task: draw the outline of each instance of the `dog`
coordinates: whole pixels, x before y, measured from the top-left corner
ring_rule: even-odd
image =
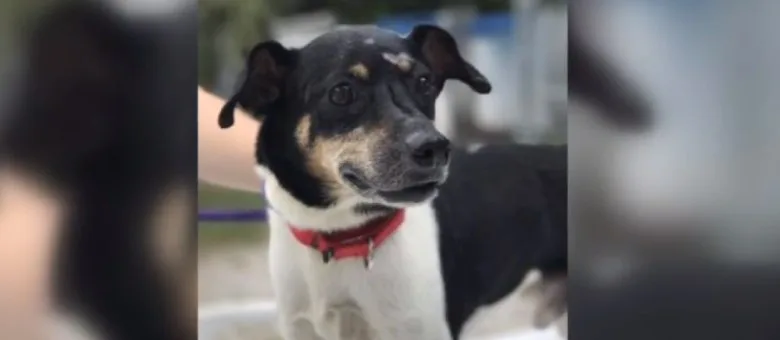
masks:
[[[244,79],[218,115],[221,128],[232,127],[235,108],[240,106],[261,122],[256,149],[257,172],[263,179],[271,232],[269,252],[271,277],[278,304],[280,331],[284,339],[408,339],[433,340],[458,339],[467,321],[481,307],[491,305],[513,292],[532,269],[540,270],[544,278],[564,277],[567,271],[567,155],[566,146],[494,145],[470,151],[454,146],[434,127],[435,102],[446,80],[459,80],[481,95],[491,92],[491,85],[484,75],[461,56],[454,38],[442,28],[420,24],[406,37],[371,26],[346,26],[327,32],[300,49],[288,48],[275,41],[259,42],[248,54]]]
[[[184,205],[194,206],[186,201],[195,196],[195,149],[187,147],[196,136],[194,85],[196,72],[194,35],[182,35],[184,30],[143,29],[116,11],[97,1],[69,1],[47,9],[36,22],[25,43],[25,66],[20,74],[0,132],[0,160],[28,173],[63,198],[66,217],[61,229],[54,269],[57,280],[53,287],[58,307],[86,323],[92,335],[110,340],[137,339],[192,339],[196,333],[193,309],[184,312],[183,304],[194,299],[194,285],[183,258],[194,253],[194,233],[176,226],[195,225]],[[188,64],[192,71],[172,78],[169,72],[182,71]]]

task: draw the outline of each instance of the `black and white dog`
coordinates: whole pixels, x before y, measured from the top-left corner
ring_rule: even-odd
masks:
[[[434,128],[434,103],[446,80],[458,79],[482,95],[491,91],[490,82],[460,55],[455,40],[445,31],[435,26],[419,25],[406,37],[370,26],[348,26],[322,35],[301,49],[289,49],[274,41],[259,43],[248,55],[246,79],[220,113],[219,123],[224,129],[232,125],[235,106],[241,106],[263,122],[257,138],[257,169],[264,181],[271,228],[270,267],[279,307],[281,332],[285,339],[368,339],[439,340],[459,338],[465,322],[481,307],[492,304],[516,289],[531,269],[539,269],[545,279],[565,276],[567,269],[567,155],[566,146],[486,146],[472,153],[456,148]]]

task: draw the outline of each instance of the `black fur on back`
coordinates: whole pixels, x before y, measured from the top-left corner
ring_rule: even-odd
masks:
[[[449,176],[434,203],[440,230],[440,250],[447,302],[447,317],[452,334],[457,339],[466,322],[479,307],[492,304],[507,296],[518,287],[530,270],[537,268],[545,275],[565,274],[567,270],[567,148],[563,146],[496,145],[484,147],[472,153],[460,150],[453,155]]]

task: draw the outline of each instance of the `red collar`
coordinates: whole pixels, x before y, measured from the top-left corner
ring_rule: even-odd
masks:
[[[324,262],[328,263],[331,259],[340,259],[354,257],[364,258],[366,267],[370,267],[374,249],[378,247],[391,236],[401,225],[405,217],[405,211],[401,209],[391,216],[370,222],[358,228],[329,233],[297,228],[292,225],[288,225],[295,238],[301,243],[322,253]]]

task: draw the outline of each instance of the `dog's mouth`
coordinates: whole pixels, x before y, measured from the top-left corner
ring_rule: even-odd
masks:
[[[356,189],[359,191],[367,191],[371,190],[371,186],[367,184],[367,182],[362,179],[356,172],[346,169],[341,172],[341,174],[344,179]]]
[[[438,181],[431,181],[409,186],[399,190],[385,191],[378,191],[377,194],[385,200],[392,203],[412,202],[415,203],[424,201],[435,194],[441,183]]]
[[[411,183],[397,188],[384,188],[373,185],[356,171],[348,167],[344,167],[341,172],[343,179],[357,191],[363,195],[368,196],[378,197],[390,203],[417,203],[425,201],[433,196],[444,181],[443,177]]]

